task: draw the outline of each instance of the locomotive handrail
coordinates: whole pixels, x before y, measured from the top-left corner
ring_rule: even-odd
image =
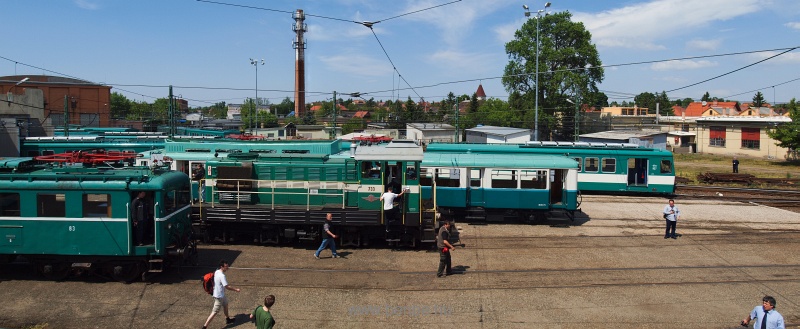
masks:
[[[237,194],[236,201],[236,207],[238,210],[241,206],[241,198],[237,196],[242,194],[267,195],[271,195],[270,207],[271,211],[275,209],[275,195],[306,195],[306,210],[310,210],[310,199],[312,194],[309,186],[311,181],[269,180],[239,179],[207,179],[210,181],[211,193],[210,199],[211,207],[214,208],[216,203],[220,203],[215,201],[214,195],[227,192],[231,193],[235,192]],[[336,189],[343,191],[340,193],[316,193],[312,195],[324,196],[339,196],[342,200],[341,206],[344,210],[346,206],[346,198],[345,187],[346,183],[342,182],[329,182],[337,185]],[[236,181],[236,191],[221,190],[217,188],[217,181]],[[306,189],[306,193],[298,192],[279,192],[275,191],[278,183],[285,183],[288,188]],[[241,191],[242,182],[250,182],[255,183],[253,188],[257,189],[261,188],[268,189],[271,191]],[[302,183],[304,187],[289,187],[292,183]],[[262,186],[262,182],[267,183]]]

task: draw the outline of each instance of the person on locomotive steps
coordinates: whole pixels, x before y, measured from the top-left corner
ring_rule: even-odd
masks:
[[[680,210],[675,204],[673,199],[670,199],[668,205],[664,207],[663,214],[666,221],[666,229],[664,239],[670,238],[677,239],[676,231],[676,227],[677,221],[680,217]]]
[[[322,232],[323,236],[323,239],[321,244],[317,251],[314,254],[314,258],[319,259],[320,252],[330,245],[332,253],[332,258],[339,258],[339,255],[337,254],[335,240],[338,237],[332,231],[333,227],[332,218],[332,214],[327,212],[325,224],[324,223]]]
[[[442,226],[440,228],[437,237],[437,244],[440,254],[440,260],[437,273],[437,277],[443,277],[446,275],[452,275],[451,262],[451,252],[456,248],[449,242],[450,238],[450,233],[451,221],[444,221]]]
[[[225,273],[229,268],[229,263],[221,259],[219,267],[214,274],[214,288],[212,296],[214,299],[214,305],[210,314],[202,328],[205,329],[218,313],[221,307],[223,309],[226,320],[226,324],[230,324],[235,322],[235,318],[229,318],[228,300],[225,294],[225,290],[230,290],[240,292],[240,288],[234,288],[228,284]]]
[[[151,226],[152,216],[150,213],[151,206],[146,198],[146,191],[139,191],[136,197],[131,203],[131,219],[134,231],[134,238],[137,245],[141,246],[145,244],[145,239],[148,238],[148,233]]]
[[[397,213],[399,209],[394,207],[394,200],[401,196],[406,192],[404,188],[399,194],[393,193],[393,188],[390,186],[386,188],[386,192],[378,199],[383,202],[384,216],[384,222],[386,227],[386,231],[389,231],[390,222],[396,220]]]

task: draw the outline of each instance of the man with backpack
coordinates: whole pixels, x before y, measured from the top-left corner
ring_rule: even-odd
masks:
[[[226,324],[230,324],[235,322],[235,318],[229,318],[228,301],[225,295],[225,290],[230,290],[240,292],[240,288],[234,288],[228,284],[225,273],[229,267],[229,263],[221,259],[219,267],[214,273],[213,284],[214,282],[212,295],[214,299],[214,305],[210,315],[203,326],[203,329],[206,329],[209,324],[214,318],[222,307],[226,318]]]

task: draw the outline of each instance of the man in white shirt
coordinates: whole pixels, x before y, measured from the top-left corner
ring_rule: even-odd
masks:
[[[393,203],[396,198],[401,196],[405,193],[405,189],[402,189],[401,193],[397,194],[393,193],[391,187],[387,187],[386,191],[380,198],[381,201],[383,201],[384,217],[384,221],[386,226],[386,230],[388,233],[389,229],[390,221],[395,220],[396,213],[398,209],[394,207]]]
[[[212,295],[214,299],[214,305],[211,313],[202,328],[206,329],[209,324],[214,318],[222,307],[226,318],[226,324],[230,324],[235,322],[235,318],[229,318],[228,301],[225,295],[225,290],[230,290],[240,292],[240,289],[230,286],[227,281],[225,273],[229,267],[229,263],[221,259],[219,268],[215,271],[214,278],[214,289]]]
[[[664,239],[670,238],[677,239],[676,231],[676,227],[677,221],[680,217],[680,210],[675,204],[673,199],[669,199],[669,205],[665,206],[663,213],[664,217],[666,221],[666,229]]]

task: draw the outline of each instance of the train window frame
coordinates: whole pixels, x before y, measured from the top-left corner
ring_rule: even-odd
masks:
[[[520,178],[520,189],[526,189],[547,190],[548,178],[549,170],[520,170],[519,176]]]
[[[428,168],[422,167],[421,169],[420,167],[419,184],[421,186],[432,186],[433,184],[433,180],[435,173],[435,169],[433,168]]]
[[[468,182],[469,187],[482,187],[483,185],[482,178],[483,180],[483,168],[470,168],[468,169],[470,174],[469,179],[469,184]]]
[[[586,172],[598,172],[599,168],[599,158],[597,157],[586,157],[584,160],[585,167],[584,170]],[[591,167],[590,165],[591,162]]]
[[[572,158],[577,162],[578,166],[577,171],[580,172],[582,171],[583,165],[583,158],[579,157]]]
[[[381,175],[381,163],[377,161],[362,161],[362,168],[361,172],[362,174],[361,178],[368,179],[379,179]]]
[[[66,193],[36,193],[37,217],[66,217]]]
[[[660,169],[660,173],[663,174],[668,174],[672,173],[672,161],[668,159],[663,159],[662,161],[661,159]]]
[[[111,194],[86,193],[82,195],[82,213],[84,218],[90,218],[111,217],[112,209]],[[98,198],[102,196],[106,198],[103,200],[89,200],[92,198]],[[104,210],[100,213],[99,210]]]
[[[616,159],[614,158],[603,158],[601,161],[601,172],[604,173],[615,173],[616,171]]]
[[[460,176],[460,168],[436,168],[436,174],[434,179],[436,183],[437,187],[452,187],[459,188],[461,187]]]
[[[490,188],[498,188],[515,189],[519,188],[518,177],[517,170],[511,169],[492,169],[490,173]]]
[[[0,216],[9,217],[21,217],[21,208],[20,193],[15,193],[4,192],[0,194]]]

